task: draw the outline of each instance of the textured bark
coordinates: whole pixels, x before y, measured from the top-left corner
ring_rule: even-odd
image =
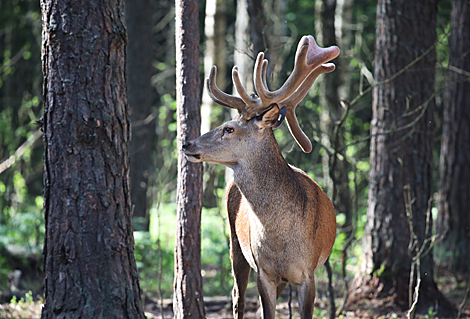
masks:
[[[154,56],[152,46],[153,48],[153,2],[149,0],[125,0],[125,14],[129,40],[127,48],[128,100],[129,105],[132,131],[130,145],[130,158],[131,168],[130,172],[131,190],[131,198],[133,205],[133,222],[135,230],[149,230],[149,204],[148,191],[150,176],[154,168],[152,155],[156,147],[155,121],[152,117],[152,102],[155,94],[151,84],[151,79],[153,72],[152,60]]]
[[[426,218],[429,207],[428,201],[432,198],[432,175],[433,163],[432,143],[434,124],[433,118],[434,100],[434,77],[437,4],[437,0],[412,2],[404,0],[391,1],[379,0],[377,11],[376,49],[375,60],[375,79],[378,85],[373,92],[373,116],[371,126],[369,206],[368,205],[366,231],[364,241],[364,258],[363,265],[365,276],[362,285],[374,283],[382,295],[393,295],[394,302],[406,310],[409,306],[409,287],[411,264],[411,258],[408,249],[410,241],[410,230],[405,209],[404,190],[405,185],[409,185],[412,202],[413,228],[420,248],[431,234],[426,232]],[[439,292],[433,278],[433,260],[432,251],[421,258],[421,283],[418,306],[418,311],[425,312],[431,307],[443,314],[451,307]],[[391,78],[419,57],[419,61],[398,76]],[[429,225],[432,230],[432,218]]]
[[[178,184],[177,207],[177,227],[176,232],[175,257],[174,303],[173,307],[175,318],[205,318],[202,287],[200,247],[201,243],[201,234],[200,223],[202,204],[202,164],[188,162],[182,151],[182,145],[188,141],[200,136],[200,122],[199,49],[198,0],[176,0],[175,4],[176,12],[176,58],[177,64],[176,77],[178,134]]]
[[[129,126],[126,90],[125,49],[127,37],[125,28],[122,1],[50,1],[42,0],[43,46],[42,52],[44,80],[44,142],[45,146],[44,203],[46,230],[44,249],[45,291],[45,304],[41,318],[144,318],[139,283],[134,255],[134,246],[129,187],[129,162],[128,158]]]
[[[443,253],[443,258],[451,270],[457,273],[470,275],[470,265],[468,260],[470,253],[470,215],[467,210],[470,205],[470,115],[468,109],[470,98],[470,83],[468,73],[464,76],[459,70],[470,72],[470,2],[463,0],[455,0],[453,4],[453,9],[451,15],[451,33],[449,43],[450,49],[449,66],[456,69],[449,69],[444,102],[444,117],[440,165],[440,182],[437,227],[438,236],[443,236],[440,249]]]

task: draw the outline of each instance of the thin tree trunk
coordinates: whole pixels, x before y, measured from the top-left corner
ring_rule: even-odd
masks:
[[[322,77],[320,81],[321,90],[320,103],[323,109],[320,126],[322,133],[321,140],[323,145],[331,149],[339,149],[345,144],[343,135],[344,129],[340,127],[339,132],[335,137],[335,130],[337,123],[341,118],[345,110],[341,107],[338,91],[341,82],[340,77],[340,73],[333,72],[330,76]],[[337,214],[344,214],[346,218],[342,226],[348,238],[352,234],[352,204],[350,196],[349,181],[347,169],[348,165],[346,160],[340,160],[340,156],[333,157],[325,153],[322,158],[322,162],[324,167],[323,171],[327,181],[327,192],[333,201]],[[317,36],[320,46],[327,47],[337,44],[335,33],[335,24],[336,0],[317,0],[316,8],[318,9],[316,22]],[[341,63],[336,68],[341,69]],[[345,153],[341,154],[345,159]],[[334,62],[338,64],[340,60]]]
[[[252,75],[253,70],[252,67],[253,63],[249,53],[249,24],[248,5],[247,0],[237,0],[235,28],[235,46],[233,56],[234,54],[234,65],[238,68],[240,80],[245,86],[246,92],[253,92],[254,90],[252,81],[248,81],[249,78],[253,78]],[[226,186],[233,178],[233,170],[227,167],[225,170],[225,176]],[[239,112],[235,109],[230,109],[231,118],[234,118]],[[239,96],[235,86],[232,86],[233,95]]]
[[[227,83],[226,79],[227,63],[227,47],[225,39],[226,35],[226,5],[224,1],[206,0],[205,33],[204,70],[204,78],[208,78],[213,65],[216,65],[217,71],[216,84],[221,90],[226,91]],[[203,89],[201,111],[201,134],[204,134],[223,123],[224,117],[224,110],[218,104],[213,113],[213,108],[215,104],[210,97],[206,89]],[[219,199],[216,193],[218,176],[218,172],[215,167],[208,163],[204,164],[206,168],[205,173],[207,177],[204,181],[203,201],[205,207],[210,208],[218,206]]]
[[[252,78],[253,66],[253,61],[250,57],[249,52],[249,24],[248,5],[247,0],[237,1],[237,8],[235,26],[235,39],[234,62],[238,69],[241,83],[243,83],[247,92],[253,92],[254,89],[252,81],[247,80]],[[232,117],[239,113],[236,109],[232,109],[231,110]],[[238,93],[234,85],[232,90],[234,95]],[[229,169],[227,170],[231,171],[233,170]]]
[[[44,175],[44,204],[46,231],[44,248],[45,302],[41,318],[145,318],[141,300],[141,293],[134,255],[134,246],[129,187],[129,166],[128,151],[130,135],[126,91],[125,47],[127,38],[121,1],[110,1],[106,2],[69,0],[55,1],[42,0],[43,31],[44,117],[45,170]]]
[[[204,67],[204,78],[208,78],[213,65],[216,65],[217,69],[217,74],[216,83],[218,87],[225,91],[226,83],[226,69],[227,62],[226,58],[227,54],[225,39],[226,33],[226,14],[225,16],[226,6],[224,1],[206,0],[206,7],[205,26],[204,30],[205,34]],[[213,127],[211,115],[214,103],[205,89],[202,94],[201,117],[201,134],[208,132]],[[216,122],[214,126],[219,126]]]
[[[194,0],[176,0],[175,4],[176,18],[176,56],[177,66],[176,77],[178,125],[178,164],[177,227],[176,232],[175,255],[174,303],[173,307],[175,318],[205,318],[202,287],[200,246],[201,242],[201,234],[200,223],[202,204],[202,165],[188,162],[182,151],[182,145],[188,141],[200,135],[200,119],[199,51],[198,1]]]
[[[266,21],[265,14],[263,6],[263,1],[259,0],[247,0],[247,9],[249,17],[250,35],[250,42],[253,46],[253,54],[255,59],[259,52],[265,52],[265,59],[269,59],[270,53],[266,51],[269,47],[268,37],[266,33]],[[270,68],[269,64],[267,68]],[[268,69],[268,74],[270,73]],[[254,60],[253,63],[254,66]]]
[[[125,15],[129,39],[127,49],[128,99],[130,110],[132,132],[130,144],[130,157],[131,169],[130,173],[131,189],[131,197],[133,205],[133,222],[135,230],[149,231],[149,201],[148,194],[149,182],[152,178],[153,164],[153,156],[156,145],[155,121],[152,112],[152,103],[155,92],[151,84],[151,78],[153,74],[152,62],[153,58],[153,6],[151,0],[125,0]]]
[[[470,83],[468,74],[464,76],[463,72],[470,72],[470,5],[468,1],[462,0],[454,0],[451,16],[451,33],[449,41],[450,51],[448,76],[444,102],[444,118],[440,165],[440,183],[438,209],[437,230],[438,235],[442,236],[441,249],[443,253],[443,258],[454,273],[468,276],[470,272],[470,264],[468,260],[470,253],[470,215],[467,210],[470,205],[470,117],[468,109],[470,98]]]
[[[350,100],[351,78],[351,72],[348,67],[351,58],[350,55],[352,34],[353,0],[336,0],[335,21],[334,19],[336,39],[341,50],[340,56],[338,57],[339,65],[335,71],[340,80],[339,85],[337,89],[339,97],[346,100]]]
[[[430,307],[442,314],[449,314],[453,308],[438,290],[433,278],[433,258],[430,243],[432,224],[432,218],[427,219],[432,191],[433,152],[432,145],[434,123],[433,119],[434,99],[434,68],[436,57],[434,45],[437,38],[436,33],[437,1],[411,2],[405,0],[389,1],[379,0],[377,11],[375,70],[375,81],[380,84],[373,90],[373,117],[371,126],[369,207],[368,206],[364,245],[363,273],[356,278],[362,277],[360,286],[364,292],[366,287],[372,287],[380,297],[393,293],[394,302],[404,309],[410,308],[409,295],[417,281],[410,272],[421,278],[421,283],[419,291],[418,312],[427,312]],[[411,257],[417,257],[416,247],[423,248],[426,253],[420,255],[420,272],[415,272],[411,265]],[[400,75],[395,76],[412,62],[416,63]],[[412,229],[406,214],[411,213]],[[410,276],[413,280],[413,286],[409,288]],[[416,237],[409,241],[411,232]],[[410,248],[410,242],[417,244]]]

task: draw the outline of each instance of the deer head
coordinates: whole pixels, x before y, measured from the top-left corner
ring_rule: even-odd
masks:
[[[196,139],[184,145],[183,148],[189,160],[195,162],[205,161],[230,166],[238,162],[239,158],[251,150],[255,149],[258,144],[265,144],[272,140],[272,129],[276,128],[281,124],[285,117],[292,135],[304,152],[308,153],[313,149],[310,141],[300,127],[295,114],[295,108],[306,95],[316,79],[320,74],[332,72],[335,68],[334,63],[326,63],[339,55],[339,49],[335,46],[327,48],[320,48],[311,35],[302,37],[297,48],[295,59],[294,69],[282,87],[275,91],[270,91],[267,86],[266,77],[268,62],[264,57],[264,53],[260,52],[257,57],[254,69],[254,86],[257,94],[253,93],[249,95],[241,83],[236,65],[232,71],[232,79],[240,97],[233,96],[225,93],[216,86],[216,66],[212,67],[209,77],[206,81],[208,92],[214,102],[238,110],[238,116],[226,123]]]

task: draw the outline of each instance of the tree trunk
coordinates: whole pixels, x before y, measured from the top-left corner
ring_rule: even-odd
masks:
[[[432,143],[434,124],[433,116],[434,102],[434,67],[436,60],[435,48],[436,32],[437,0],[422,2],[411,2],[404,0],[391,1],[379,0],[377,11],[376,48],[375,59],[375,78],[377,85],[373,91],[373,116],[371,124],[370,170],[369,202],[364,241],[364,255],[361,288],[372,287],[381,295],[393,295],[395,303],[405,309],[410,307],[409,292],[410,272],[414,271],[421,279],[417,311],[426,313],[430,307],[442,314],[447,314],[453,309],[438,290],[433,278],[433,256],[427,240],[431,236],[432,218],[427,219],[433,192],[432,187],[433,154]],[[420,260],[420,273],[411,264],[411,256],[417,256],[416,249],[424,246],[427,253],[422,254]],[[411,234],[405,206],[408,202],[410,206],[413,234],[417,240],[416,245],[409,249]],[[405,201],[406,189],[409,189],[409,201]],[[413,278],[413,288],[417,281]]]
[[[221,90],[225,91],[226,86],[227,57],[227,49],[225,41],[226,31],[226,5],[224,1],[210,0],[206,0],[206,7],[205,26],[204,30],[205,34],[204,67],[204,78],[208,78],[213,65],[217,65],[217,73],[216,84]],[[205,134],[214,127],[218,126],[218,123],[212,124],[212,108],[215,104],[210,97],[206,90],[203,90],[202,96],[201,115],[201,134]]]
[[[130,136],[126,92],[125,48],[127,39],[121,0],[104,2],[92,1],[63,0],[50,1],[42,0],[43,31],[44,115],[45,170],[44,175],[44,203],[46,230],[44,249],[45,291],[45,304],[41,318],[145,318],[141,301],[141,293],[134,255],[134,245],[129,186],[129,168],[128,149]]]
[[[248,5],[247,0],[238,0],[236,8],[235,35],[235,47],[233,55],[234,59],[234,65],[237,66],[241,83],[243,83],[247,92],[254,92],[253,82],[247,79],[252,79],[253,69],[253,62],[249,54],[249,36],[250,32],[249,29],[250,25],[249,24]],[[233,170],[227,167],[225,170],[225,179],[227,185],[233,178]],[[235,109],[230,109],[231,118],[234,118],[239,112]],[[233,95],[239,96],[234,84],[232,88]]]
[[[202,204],[202,164],[188,162],[182,151],[182,145],[188,141],[200,135],[200,119],[199,51],[198,1],[194,0],[176,0],[175,4],[176,16],[176,55],[177,67],[176,76],[178,127],[178,170],[177,221],[175,253],[174,305],[173,306],[175,318],[205,318],[204,309],[201,270],[201,232],[200,223]]]
[[[204,64],[204,78],[208,78],[213,65],[217,65],[217,72],[216,83],[219,88],[225,92],[228,83],[226,75],[227,69],[227,45],[225,40],[226,34],[226,6],[225,1],[207,0],[206,5],[205,28],[204,27],[205,37]],[[213,110],[215,104],[209,95],[206,89],[203,89],[201,111],[201,134],[204,134],[223,123],[224,117],[224,110],[219,105]],[[209,208],[217,207],[219,203],[219,199],[216,191],[219,172],[213,165],[205,163],[205,174],[203,192],[203,199],[204,207]]]
[[[149,0],[125,0],[125,14],[129,40],[127,48],[128,99],[130,110],[132,131],[130,145],[130,158],[131,168],[130,172],[131,190],[131,198],[133,205],[133,219],[134,229],[148,231],[149,227],[149,200],[148,195],[149,181],[155,178],[152,174],[154,168],[153,161],[153,156],[156,145],[155,122],[152,112],[152,104],[155,93],[151,83],[153,71],[152,61],[154,57],[153,44],[153,2]]]
[[[320,78],[320,103],[323,109],[320,126],[322,134],[321,138],[322,144],[332,150],[341,148],[345,144],[343,135],[345,130],[341,127],[336,135],[335,132],[337,123],[341,118],[345,110],[340,104],[340,100],[338,90],[341,82],[340,77],[341,72],[334,72],[327,76]],[[322,162],[324,167],[324,175],[327,182],[327,192],[333,201],[337,214],[344,214],[346,218],[342,228],[348,238],[352,232],[352,205],[350,194],[348,172],[348,164],[345,158],[345,151],[341,155],[344,160],[340,160],[340,156],[333,155],[325,153],[322,158]],[[320,46],[327,47],[338,44],[335,35],[335,22],[336,0],[317,0],[316,7],[318,9],[316,22],[317,38]],[[342,60],[334,60],[340,70],[342,66],[337,64]]]
[[[339,65],[335,71],[340,80],[339,85],[337,89],[339,97],[350,101],[350,93],[352,76],[351,76],[352,70],[349,70],[350,53],[351,49],[353,9],[354,0],[336,0],[335,18],[334,22],[335,28],[335,32],[338,43],[342,53],[338,56]]]
[[[470,4],[464,0],[454,0],[451,16],[451,33],[449,41],[450,51],[448,76],[444,102],[444,117],[440,164],[440,182],[438,209],[437,230],[438,235],[443,237],[439,247],[443,254],[443,258],[454,273],[469,275],[470,267],[468,260],[470,253],[470,217],[468,213],[468,207],[470,207],[470,164],[470,119],[468,108],[470,97],[470,82],[468,76],[470,69]],[[461,71],[468,72],[465,76]]]
[[[266,51],[269,47],[268,38],[266,32],[266,21],[265,14],[263,6],[263,1],[259,0],[247,0],[247,9],[249,17],[250,35],[250,41],[253,47],[253,56],[255,60],[259,52],[265,52],[265,59],[269,59],[270,53]],[[270,74],[270,67],[268,64],[268,70],[267,74]],[[254,60],[253,63],[254,66]]]

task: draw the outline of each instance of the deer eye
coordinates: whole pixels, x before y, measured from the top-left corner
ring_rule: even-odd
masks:
[[[230,134],[234,132],[234,129],[232,127],[226,126],[228,127],[224,127],[223,132],[226,133]]]

